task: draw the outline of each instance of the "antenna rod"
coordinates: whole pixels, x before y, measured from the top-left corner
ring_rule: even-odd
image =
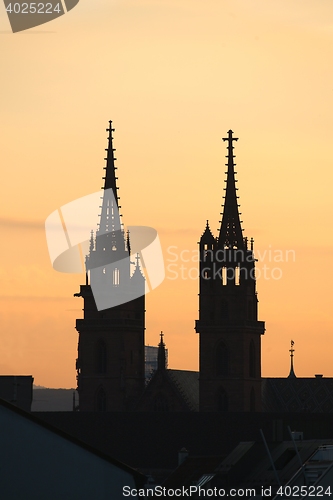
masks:
[[[301,466],[302,471],[305,481],[305,485],[307,486],[309,485],[308,480],[305,469],[304,465],[299,454],[299,452],[295,442],[294,437],[291,430],[290,426],[287,427],[293,443],[295,450]]]
[[[264,435],[262,429],[260,429],[260,433],[267,453],[270,461],[271,463],[272,469],[273,469],[276,480],[279,487],[281,486],[280,480],[276,470],[272,456],[269,449]]]

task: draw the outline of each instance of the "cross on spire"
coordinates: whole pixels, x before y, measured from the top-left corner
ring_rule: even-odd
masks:
[[[232,136],[233,132],[231,129],[228,132],[228,137],[224,138],[221,139],[224,141],[228,141],[228,145],[227,147],[230,154],[230,151],[232,155],[233,146],[232,144],[233,142],[234,141],[238,141],[238,138],[236,138]]]
[[[163,332],[161,330],[160,337],[160,342],[158,345],[158,370],[165,370],[166,368],[166,358],[165,345],[163,340],[163,336],[164,336]]]

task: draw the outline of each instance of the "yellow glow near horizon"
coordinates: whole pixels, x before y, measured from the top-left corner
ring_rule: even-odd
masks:
[[[51,23],[26,32],[11,34],[4,9],[0,7],[1,121],[1,154],[2,174],[0,212],[2,238],[0,272],[2,288],[0,317],[2,349],[0,368],[1,374],[32,374],[37,384],[52,387],[75,387],[75,364],[77,345],[76,318],[82,315],[82,299],[72,298],[85,277],[55,273],[49,262],[43,226],[46,217],[61,205],[100,189],[108,119],[113,119],[121,202],[125,225],[149,225],[159,230],[166,266],[170,266],[170,247],[195,252],[207,218],[215,235],[219,224],[224,182],[225,144],[220,140],[231,127],[239,139],[235,149],[240,202],[245,236],[255,238],[255,249],[259,254],[258,271],[264,266],[282,268],[282,279],[258,279],[259,319],[266,321],[266,332],[262,341],[262,376],[287,376],[289,369],[289,342],[295,340],[295,371],[297,376],[333,375],[331,359],[333,346],[331,302],[332,216],[332,169],[333,97],[332,90],[333,4],[327,0],[245,0],[225,1],[169,0],[81,0],[74,10]],[[164,330],[171,368],[198,369],[198,338],[193,329],[198,312],[198,283],[195,276],[196,261],[179,262],[185,268],[183,279],[175,277],[168,267],[164,284],[146,296],[146,343],[157,346],[160,330]],[[295,251],[295,258],[286,262],[275,262],[268,250]]]

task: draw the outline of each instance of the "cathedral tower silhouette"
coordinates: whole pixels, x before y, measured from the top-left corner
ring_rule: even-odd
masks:
[[[219,236],[215,239],[210,229],[208,222],[199,242],[200,259],[199,300],[199,319],[196,323],[196,332],[200,334],[199,353],[199,411],[261,411],[261,336],[265,330],[264,322],[258,321],[255,264],[252,238],[249,249],[247,238],[243,237],[236,193],[237,192],[234,167],[233,142],[239,140],[233,136],[233,132],[229,130],[228,137],[223,139],[228,145],[227,175],[224,204]]]
[[[112,134],[114,130],[110,121],[108,131],[108,142],[102,202],[99,226],[95,236],[91,234],[89,253],[86,257],[86,284],[80,286],[80,292],[74,295],[84,299],[84,318],[76,320],[76,328],[79,334],[78,347],[78,356],[76,364],[80,411],[129,411],[133,409],[144,388],[144,341],[145,319],[145,280],[140,269],[137,257],[135,269],[131,274],[130,249],[130,237],[125,235],[119,213],[119,200],[117,193],[115,160]],[[110,299],[114,307],[105,306]]]

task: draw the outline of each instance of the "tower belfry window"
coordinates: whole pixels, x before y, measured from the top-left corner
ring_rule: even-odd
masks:
[[[113,285],[115,286],[119,286],[120,282],[120,275],[118,267],[117,269],[116,267],[113,271]]]
[[[222,267],[222,285],[227,285],[227,269],[226,267]]]
[[[237,266],[235,268],[235,285],[239,285],[240,283],[240,268],[241,267]]]

